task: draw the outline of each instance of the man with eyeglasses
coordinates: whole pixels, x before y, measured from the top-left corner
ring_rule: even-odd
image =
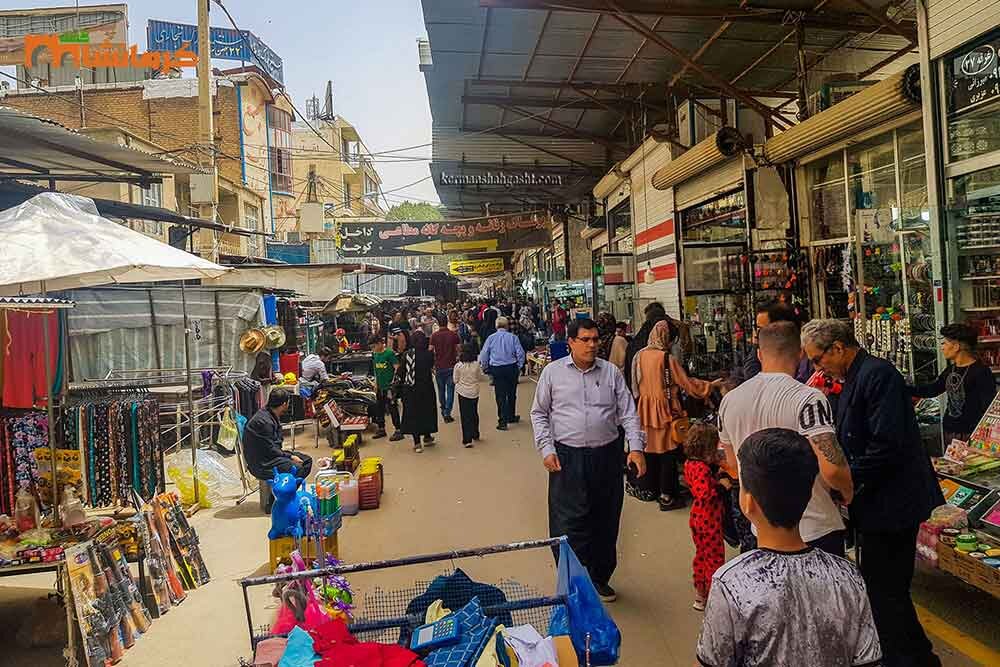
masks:
[[[918,667],[942,665],[915,614],[910,594],[919,525],[928,518],[934,508],[945,503],[928,456],[923,448],[914,410],[902,375],[889,361],[872,356],[858,346],[852,323],[836,320],[814,320],[802,327],[801,344],[814,367],[844,384],[835,409],[836,432],[850,465],[855,491],[850,507],[850,519],[857,533],[859,567],[866,584],[887,667],[906,666]]]
[[[597,358],[599,336],[598,325],[592,319],[572,320],[568,326],[570,356],[548,364],[540,375],[531,413],[535,442],[549,476],[548,510],[551,537],[567,535],[571,547],[588,571],[600,597],[606,602],[613,602],[617,595],[609,583],[617,564],[616,548],[624,495],[623,473],[626,461],[640,477],[645,474],[645,439],[632,397],[620,370],[608,361]],[[619,425],[625,430],[629,452],[626,456]]]

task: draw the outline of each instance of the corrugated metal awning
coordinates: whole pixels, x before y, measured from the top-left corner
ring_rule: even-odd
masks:
[[[0,107],[0,170],[4,175],[51,176],[88,174],[98,176],[150,177],[156,174],[185,174],[196,173],[198,169],[176,161],[112,143],[98,141],[70,129],[54,121],[28,114],[10,107]]]
[[[737,154],[743,147],[743,138],[735,128],[724,127],[658,170],[652,177],[652,185],[659,190],[665,190],[708,170]]]

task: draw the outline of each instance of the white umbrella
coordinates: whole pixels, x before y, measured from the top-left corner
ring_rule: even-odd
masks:
[[[48,192],[37,195],[16,207],[0,213],[0,295],[44,294],[48,291],[90,287],[99,285],[193,279],[218,277],[229,269],[156,240],[100,216],[92,199],[62,193]],[[196,480],[197,476],[194,412],[191,390],[191,367],[185,290],[181,282],[184,317],[192,455]],[[51,436],[54,423],[50,396],[47,402],[53,465],[54,511],[58,512],[58,486],[55,473],[55,438]],[[48,328],[43,326],[47,384],[51,387]],[[198,486],[196,482],[194,488],[197,502]]]

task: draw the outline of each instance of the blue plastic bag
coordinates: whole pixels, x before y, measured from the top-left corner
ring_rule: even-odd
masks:
[[[557,607],[550,620],[549,635],[569,635],[581,664],[585,664],[589,634],[590,664],[596,667],[615,665],[618,661],[621,642],[620,630],[605,609],[595,589],[588,572],[579,561],[566,540],[560,544],[556,594],[567,598],[566,607]]]

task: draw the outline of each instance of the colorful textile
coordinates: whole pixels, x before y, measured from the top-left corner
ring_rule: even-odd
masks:
[[[373,643],[360,643],[350,633],[342,620],[333,620],[309,632],[313,639],[313,649],[322,657],[317,667],[344,667],[348,665],[355,667],[427,667],[416,654],[402,646]]]
[[[7,331],[2,341],[3,367],[3,407],[28,409],[45,406],[49,390],[46,384],[44,338],[44,327],[47,321],[49,332],[51,373],[54,381],[59,379],[57,372],[60,355],[60,337],[59,316],[42,313],[21,311],[3,311]]]
[[[478,598],[473,598],[468,604],[452,616],[461,629],[461,634],[458,643],[448,645],[433,651],[425,658],[426,667],[466,667],[481,654],[487,642],[492,636],[497,623],[496,618],[487,618],[483,612]]]

